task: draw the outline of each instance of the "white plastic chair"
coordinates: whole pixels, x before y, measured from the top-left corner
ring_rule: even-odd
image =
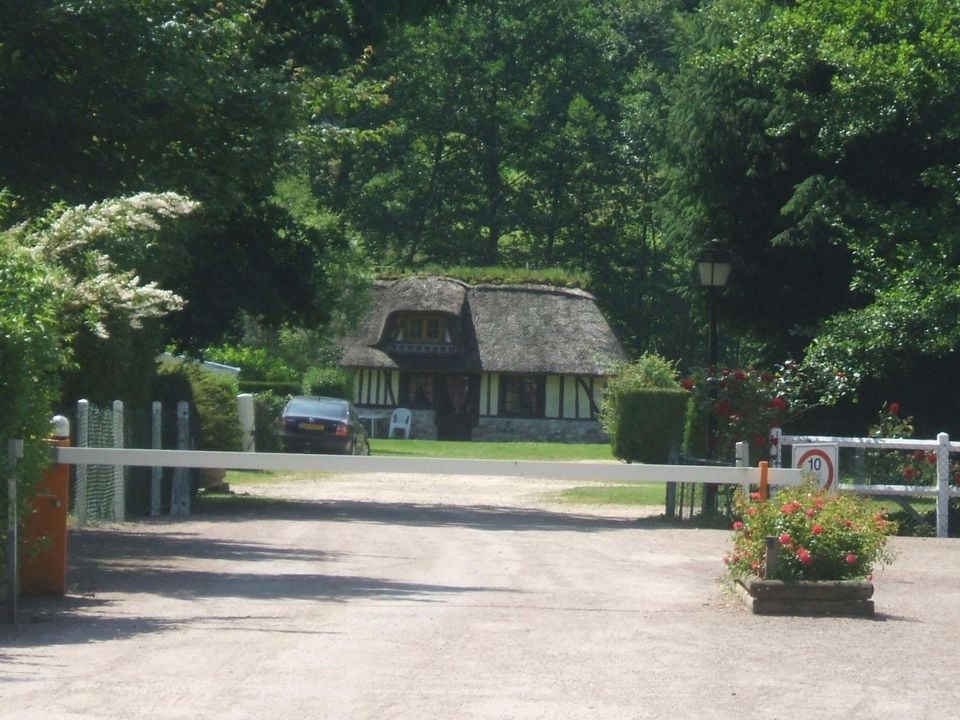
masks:
[[[388,435],[389,439],[395,437],[395,433],[399,431],[400,437],[409,439],[410,435],[411,421],[412,415],[410,409],[401,408],[397,408],[391,413]]]

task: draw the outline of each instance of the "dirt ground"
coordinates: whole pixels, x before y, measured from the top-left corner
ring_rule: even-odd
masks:
[[[668,526],[649,516],[661,510],[566,506],[554,498],[564,483],[511,479],[370,475],[237,488],[242,493],[288,498],[283,502],[257,501],[203,509],[186,518],[167,517],[71,531],[67,597],[23,600],[20,624],[0,626],[0,719],[171,718],[207,719],[540,718],[554,720],[593,718],[801,718],[940,719],[960,716],[957,641],[960,628],[960,546],[958,540],[894,539],[898,560],[877,575],[875,620],[752,616],[718,581],[730,533]]]

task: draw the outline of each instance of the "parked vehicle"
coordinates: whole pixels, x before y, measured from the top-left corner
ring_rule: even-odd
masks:
[[[345,399],[317,396],[294,396],[288,401],[281,415],[279,435],[285,452],[311,452],[339,454],[370,455],[370,450],[367,430],[360,420],[352,403]]]

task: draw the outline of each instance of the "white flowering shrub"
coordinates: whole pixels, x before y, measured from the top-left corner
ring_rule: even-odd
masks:
[[[175,193],[143,193],[84,206],[56,208],[41,218],[0,231],[0,433],[0,447],[6,447],[9,439],[25,440],[25,457],[15,468],[21,499],[25,504],[32,497],[31,489],[49,458],[48,439],[53,404],[57,401],[62,376],[72,359],[70,340],[85,329],[103,338],[107,335],[106,320],[121,317],[136,329],[147,318],[162,316],[183,306],[183,299],[151,282],[142,282],[136,267],[145,260],[164,222],[191,213],[198,204]],[[6,493],[0,493],[0,535],[6,534]],[[10,471],[5,461],[0,463],[0,478],[5,478]]]

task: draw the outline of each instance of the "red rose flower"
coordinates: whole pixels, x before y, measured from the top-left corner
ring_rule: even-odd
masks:
[[[739,521],[735,521],[732,526],[734,530],[741,530],[744,526],[743,522]]]
[[[854,553],[851,552],[846,555],[845,560],[847,564],[852,565],[856,564],[858,560],[858,556]]]
[[[810,565],[812,561],[811,555],[807,549],[801,547],[797,549],[796,553],[798,558],[803,565]]]
[[[814,524],[811,528],[811,532],[815,535],[818,535],[824,532],[824,527],[818,524]]]
[[[888,410],[890,414],[895,416],[899,415],[900,411],[900,406],[898,402],[891,402],[888,407]]]
[[[787,403],[785,399],[781,396],[776,396],[771,399],[768,406],[776,410],[783,411],[787,409]]]
[[[791,544],[792,540],[791,536],[787,533],[781,533],[778,539],[781,545],[785,546],[789,546]]]

